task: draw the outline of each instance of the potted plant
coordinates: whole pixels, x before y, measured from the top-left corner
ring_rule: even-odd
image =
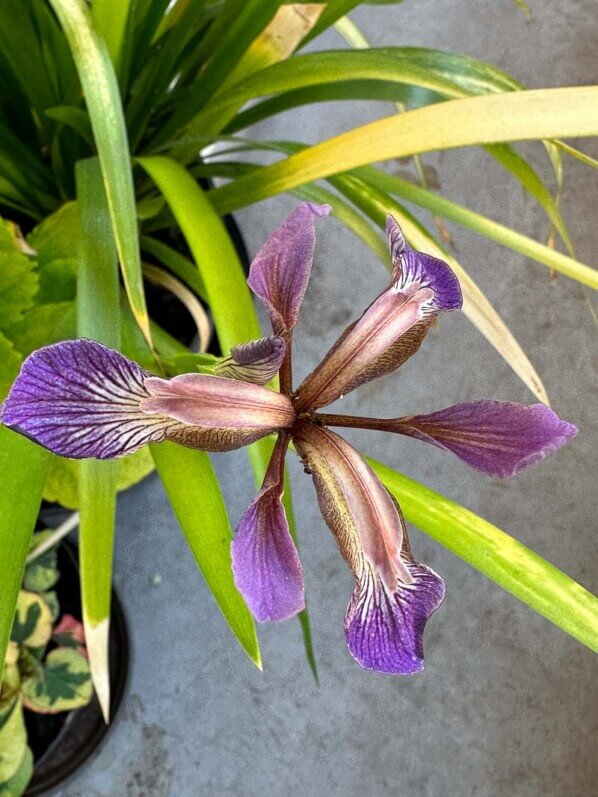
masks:
[[[262,337],[238,253],[220,217],[283,191],[303,200],[299,241],[274,231],[265,251],[289,252],[289,268],[309,272],[314,208],[331,207],[333,216],[368,245],[392,271],[395,293],[417,292],[409,262],[423,280],[422,263],[442,262],[458,282],[464,312],[544,405],[547,393],[533,366],[501,318],[454,255],[414,218],[403,203],[432,211],[443,239],[442,219],[450,219],[589,286],[598,288],[597,272],[574,258],[557,200],[527,160],[511,145],[519,140],[540,140],[559,182],[562,157],[589,158],[561,139],[596,132],[596,87],[527,90],[509,75],[484,62],[456,54],[415,47],[370,48],[345,15],[357,2],[285,5],[268,0],[166,3],[161,0],[113,5],[80,0],[8,1],[0,7],[0,198],[2,255],[15,278],[1,290],[8,299],[0,323],[4,394],[13,396],[18,372],[26,380],[40,348],[80,337],[106,348],[51,349],[84,359],[89,374],[100,357],[145,388],[145,380],[175,379],[188,372],[208,380],[233,377],[226,389],[278,404],[282,443],[250,441],[250,462],[263,491],[251,511],[260,516],[263,500],[272,502],[264,520],[280,513],[283,455],[291,436],[310,470],[318,452],[291,418],[288,401],[297,403],[315,427],[338,424],[338,417],[323,418],[316,396],[297,398],[290,380],[290,335],[296,318],[288,320],[256,276],[251,287],[270,309],[273,331],[262,349],[235,348]],[[82,454],[50,443],[13,412],[7,400],[0,435],[0,585],[0,663],[7,646],[31,534],[43,495],[64,500],[66,479],[75,482],[80,521],[82,612],[93,681],[106,718],[109,714],[108,653],[114,513],[117,492],[155,466],[195,558],[234,635],[255,664],[261,662],[256,630],[242,594],[259,620],[271,615],[231,563],[231,527],[203,439],[197,450],[155,441],[123,460],[103,461],[92,448]],[[560,591],[551,590],[555,576],[546,562],[510,540],[530,567],[522,570],[506,555],[502,534],[461,507],[451,504],[451,522],[438,523],[446,499],[378,464],[377,475],[418,526],[588,645],[594,636],[586,621],[591,597],[560,573]],[[550,220],[550,245],[545,245],[433,192],[425,183],[421,155],[430,151],[479,144],[535,198]],[[251,124],[306,103],[353,99],[385,100],[394,103],[390,116],[311,146],[299,141],[255,141],[242,134]],[[204,314],[209,313],[221,352],[189,352],[148,312],[143,273],[184,301],[194,315],[204,351],[208,342]],[[231,387],[255,357],[267,360],[260,379],[279,375],[280,398],[273,399],[252,388]],[[334,24],[352,48],[308,53],[304,46]],[[420,181],[406,180],[370,164],[410,156]],[[429,294],[417,312],[427,331],[433,317],[460,304],[455,294],[441,308]],[[396,418],[393,431],[439,441],[420,417],[418,427]],[[532,417],[554,427],[558,439],[571,436],[547,410],[538,409]],[[307,614],[295,598],[310,663],[314,666]],[[27,428],[29,436],[65,457],[84,456],[78,463],[62,460],[16,433]],[[282,157],[266,166],[248,161],[248,153],[266,151]],[[284,492],[286,519],[293,528],[289,485]],[[240,407],[221,398],[222,412],[232,416]],[[390,254],[382,234],[390,213]],[[299,573],[293,550],[285,536],[288,559]],[[323,373],[335,366],[337,354],[324,359]],[[529,458],[545,450],[542,434]],[[388,505],[395,531],[403,526]],[[555,247],[559,237],[569,254]]]
[[[33,535],[6,656],[0,695],[0,794],[12,797],[40,793],[65,777],[93,751],[106,732],[99,705],[94,697],[82,623],[76,549],[71,545],[61,544],[53,530],[42,530]],[[112,677],[113,692],[116,698],[113,709],[119,704],[126,677],[127,651],[123,615],[115,599]]]

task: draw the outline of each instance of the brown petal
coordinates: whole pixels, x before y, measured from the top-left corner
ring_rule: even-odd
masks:
[[[166,431],[165,438],[192,447],[213,451],[226,451],[246,445],[279,429],[290,426],[294,419],[294,412],[290,401],[287,397],[254,384],[203,374],[187,374],[168,380],[152,377],[146,378],[144,385],[150,395],[140,401],[139,407],[144,413],[170,419],[172,424]]]
[[[366,566],[371,566],[390,590],[395,590],[398,580],[407,584],[411,582],[411,575],[400,557],[404,530],[404,523],[392,499],[372,470],[352,447],[340,437],[326,429],[305,422],[296,428],[293,438],[299,454],[307,470],[312,473],[321,511],[336,540],[341,552],[357,579],[361,580]]]
[[[378,375],[377,364],[385,362],[391,350],[398,344],[401,351],[404,347],[399,340],[417,325],[427,321],[429,313],[428,305],[435,295],[430,288],[411,287],[408,293],[402,293],[392,286],[375,300],[356,323],[349,327],[317,367],[304,381],[297,391],[296,402],[297,410],[316,409],[331,403],[343,395],[354,386],[365,382],[364,373]],[[390,362],[394,359],[391,353]],[[408,350],[412,348],[408,343]]]

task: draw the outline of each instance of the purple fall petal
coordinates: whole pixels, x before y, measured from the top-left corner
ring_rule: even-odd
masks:
[[[438,447],[453,453],[471,466],[491,476],[506,477],[514,476],[525,468],[553,453],[576,435],[578,430],[574,425],[562,420],[548,407],[542,404],[524,405],[510,402],[492,401],[479,401],[455,405],[427,415],[418,415],[381,422],[378,428],[403,434],[431,443]]]
[[[296,324],[300,306],[304,296],[313,262],[315,240],[314,217],[328,215],[331,210],[330,206],[310,203],[301,203],[290,215],[281,227],[271,235],[259,251],[251,265],[248,281],[249,288],[265,303],[275,335],[291,331]]]
[[[57,454],[73,458],[112,458],[133,452],[146,443],[164,438],[167,419],[149,417],[140,411],[139,402],[148,395],[144,383],[147,373],[136,364],[111,349],[92,341],[83,339],[63,342],[37,350],[26,359],[2,408],[1,422]]]
[[[302,566],[290,533],[282,501],[284,470],[284,460],[289,438],[280,436],[275,446],[261,491],[243,516],[237,529],[231,548],[233,569],[235,584],[245,599],[254,617],[259,621],[285,620],[301,611],[305,606]]]
[[[266,384],[278,373],[286,352],[286,345],[282,336],[277,335],[250,341],[233,347],[229,357],[225,358],[216,365],[215,370],[217,375],[262,385]]]
[[[413,580],[409,585],[399,583],[394,591],[388,589],[370,568],[366,568],[355,589],[345,617],[345,630],[347,643],[350,653],[363,668],[390,674],[416,674],[424,668],[423,653],[423,635],[426,622],[443,600],[445,591],[443,581],[433,570],[406,557],[406,563]]]

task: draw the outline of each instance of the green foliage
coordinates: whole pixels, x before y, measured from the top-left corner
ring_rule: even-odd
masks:
[[[57,557],[55,548],[50,548],[26,565],[23,583],[23,589],[38,593],[44,593],[54,587],[59,578],[59,574],[57,568]],[[34,534],[30,549],[30,553],[35,552],[35,549],[42,543],[47,541],[52,535],[51,529]]]
[[[69,648],[59,648],[50,652],[46,657],[43,668],[36,669],[32,677],[25,681],[22,688],[23,702],[25,707],[38,713],[54,713],[73,710],[87,704],[91,699],[93,691],[89,666],[86,659],[76,651]]]
[[[59,457],[51,457],[47,478],[44,487],[44,496],[45,500],[58,503],[69,509],[77,509],[79,505],[79,486],[77,462]],[[136,484],[152,472],[154,467],[149,451],[145,448],[128,457],[118,460],[117,467],[117,490],[122,491]]]
[[[37,291],[38,282],[31,259],[24,254],[17,238],[14,225],[0,219],[0,330],[4,330],[12,324],[20,320],[23,316],[24,312],[32,306],[34,296]]]
[[[22,763],[26,747],[26,735],[21,698],[14,699],[4,718],[0,730],[0,784],[5,784],[13,779],[18,773]]]

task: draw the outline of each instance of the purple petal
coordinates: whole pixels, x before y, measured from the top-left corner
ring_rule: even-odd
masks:
[[[272,234],[258,252],[251,265],[248,281],[249,288],[265,303],[275,335],[291,331],[296,324],[300,306],[304,296],[313,262],[315,240],[314,217],[328,215],[331,210],[330,206],[310,203],[302,203],[291,214],[280,228]]]
[[[302,566],[290,533],[282,501],[284,477],[284,459],[289,439],[281,436],[277,442],[271,458],[261,491],[243,516],[237,529],[231,548],[235,584],[245,599],[253,615],[258,621],[285,620],[301,611],[305,606]]]
[[[36,351],[26,359],[2,408],[2,422],[59,455],[72,458],[113,458],[132,453],[147,443],[171,440],[190,447],[224,452],[245,445],[293,422],[294,414],[289,398],[258,386],[227,379],[196,374],[181,376],[169,381],[151,377],[135,363],[96,342],[81,339],[59,343]]]
[[[424,669],[423,654],[423,635],[426,622],[443,600],[445,591],[443,580],[431,569],[406,557],[407,565],[412,577],[412,583],[407,585],[399,583],[394,591],[387,588],[370,568],[365,570],[355,589],[345,617],[345,632],[349,651],[359,664],[366,669],[391,674],[414,674]]]
[[[405,293],[414,283],[418,283],[422,288],[429,287],[433,289],[434,295],[429,305],[430,309],[436,312],[460,309],[462,305],[462,295],[458,279],[445,262],[430,255],[413,250],[406,243],[398,222],[389,214],[386,225],[393,265],[392,281],[397,290]]]
[[[2,423],[25,435],[41,445],[60,455],[75,458],[93,457],[110,458],[133,452],[148,442],[165,438],[165,421],[161,418],[151,418],[139,410],[139,402],[148,395],[143,383],[148,374],[132,361],[96,342],[81,339],[63,342],[37,350],[26,359],[2,408]]]
[[[278,373],[286,352],[286,345],[282,336],[277,335],[250,341],[233,347],[229,357],[223,359],[214,367],[217,375],[262,385],[266,384]]]
[[[506,477],[513,476],[525,468],[553,453],[575,436],[578,430],[574,425],[562,420],[547,406],[538,404],[528,406],[510,402],[492,401],[480,401],[455,405],[427,415],[418,415],[381,422],[379,428],[404,434],[433,444],[438,447],[451,452],[473,467],[491,476]]]

